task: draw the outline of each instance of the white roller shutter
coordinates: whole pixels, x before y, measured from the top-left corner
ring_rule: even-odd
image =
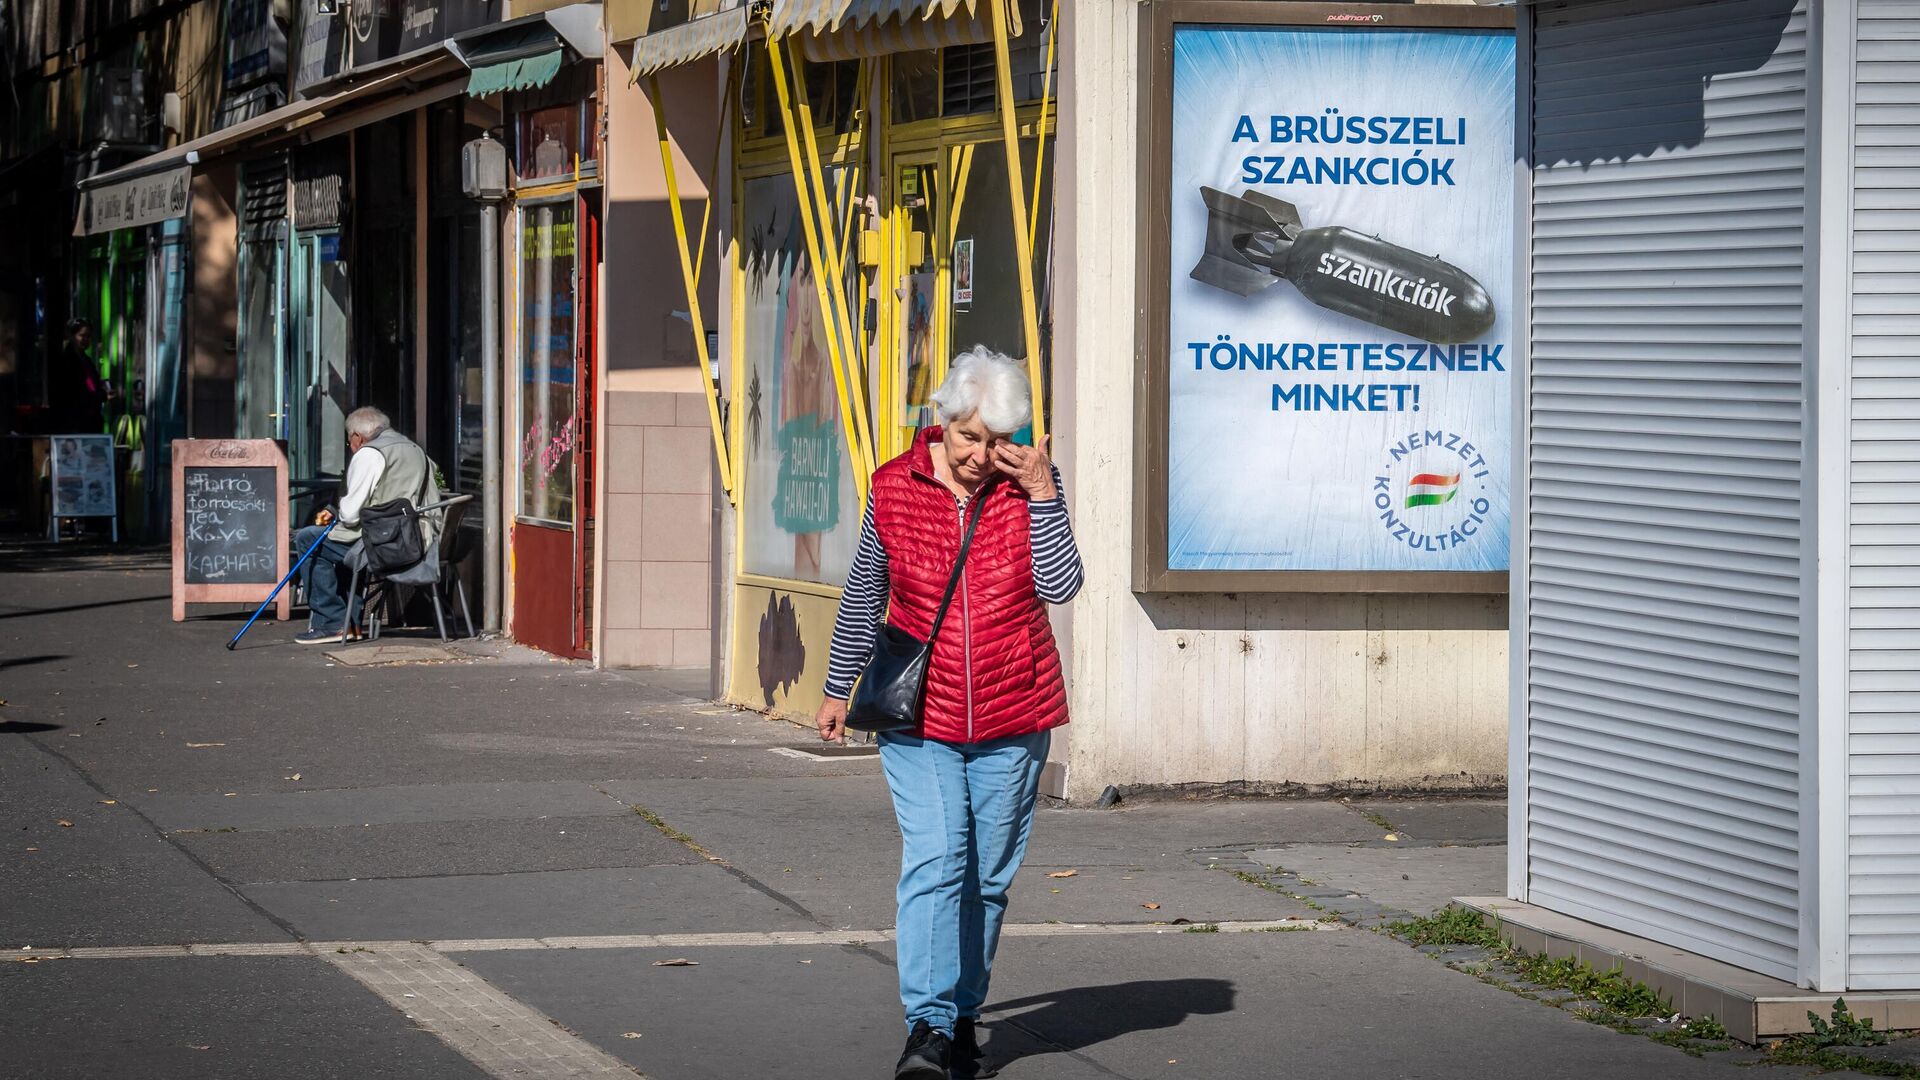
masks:
[[[1858,0],[1853,175],[1849,572],[1849,986],[1870,989],[1920,987],[1920,6],[1909,0]]]
[[[1526,651],[1529,897],[1536,904],[1793,980],[1798,950],[1798,756],[1801,658],[1802,300],[1806,118],[1806,17],[1774,0],[1539,4],[1533,21],[1531,254]]]

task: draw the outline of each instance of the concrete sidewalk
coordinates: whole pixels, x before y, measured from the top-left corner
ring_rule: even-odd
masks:
[[[234,616],[170,622],[165,569],[150,559],[73,560],[45,574],[17,553],[0,566],[0,801],[11,830],[0,849],[1,1057],[9,1077],[634,1076],[668,1080],[887,1076],[902,1039],[889,940],[897,838],[875,758],[808,758],[805,731],[706,703],[689,677],[601,673],[516,648],[479,649],[447,663],[351,666],[290,642],[291,627],[261,624],[231,653]],[[987,1023],[989,1053],[1008,1078],[1306,1076],[1341,1078],[1734,1076],[1736,1067],[1607,1030],[1461,975],[1384,935],[1319,923],[1315,908],[1256,883],[1274,866],[1349,906],[1429,912],[1457,894],[1502,892],[1504,807],[1497,803],[1217,801],[1043,810],[1015,896]]]

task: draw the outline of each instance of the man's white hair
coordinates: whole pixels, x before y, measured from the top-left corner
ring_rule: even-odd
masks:
[[[1033,409],[1030,385],[1025,366],[1005,355],[978,345],[954,358],[946,378],[930,397],[944,424],[958,423],[976,414],[987,429],[997,435],[1009,435],[1027,426],[1032,421]]]
[[[348,433],[369,440],[375,438],[390,428],[391,424],[389,417],[380,409],[370,406],[363,406],[348,414],[345,423]]]

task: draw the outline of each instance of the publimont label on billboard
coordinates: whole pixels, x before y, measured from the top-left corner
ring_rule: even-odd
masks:
[[[1308,28],[1186,25],[1175,28],[1171,176],[1167,566],[1170,570],[1495,571],[1507,569],[1509,517],[1514,37],[1506,30]]]

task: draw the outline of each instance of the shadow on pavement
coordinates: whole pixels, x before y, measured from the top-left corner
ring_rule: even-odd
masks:
[[[1134,1032],[1175,1028],[1191,1016],[1232,1012],[1237,990],[1232,982],[1220,979],[1190,979],[1148,980],[1066,989],[1053,993],[997,1003],[987,1011],[997,1014],[1032,1008],[1018,1016],[994,1021],[981,1053],[987,1064],[997,1070],[1027,1057],[1085,1049]]]
[[[0,722],[0,734],[25,734],[40,733],[59,729],[62,725],[35,722],[15,721]]]
[[[54,543],[42,537],[0,536],[0,574],[67,570],[90,571],[118,571],[171,568],[171,548],[166,546],[80,542]]]
[[[69,654],[40,654],[27,656],[8,658],[0,656],[0,670],[36,665],[64,660],[69,658]]]
[[[46,608],[10,608],[0,612],[0,620],[21,618],[121,606],[170,600],[170,594],[161,594]]]

